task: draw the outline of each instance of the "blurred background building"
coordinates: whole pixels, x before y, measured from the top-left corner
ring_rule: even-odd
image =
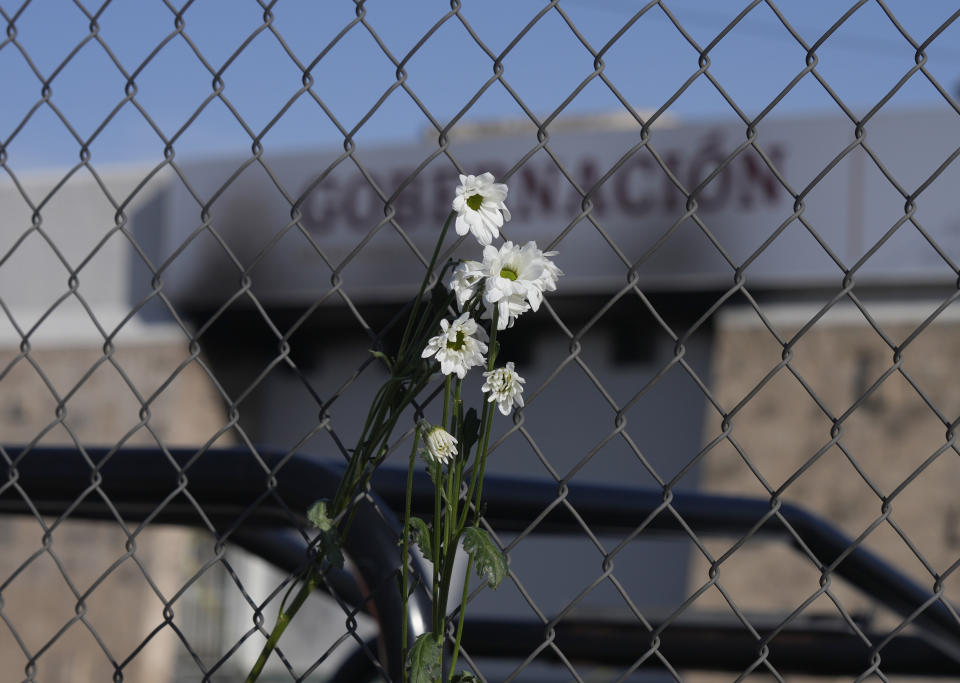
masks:
[[[957,280],[960,115],[937,85],[955,80],[955,21],[925,45],[926,72],[917,73],[917,52],[876,3],[866,3],[819,45],[816,81],[806,51],[840,18],[832,3],[783,7],[787,23],[761,4],[712,48],[710,69],[685,87],[707,44],[744,8],[678,1],[634,22],[619,6],[573,2],[539,20],[504,60],[504,81],[484,90],[493,60],[467,36],[466,23],[502,50],[542,7],[478,12],[469,4],[398,68],[397,61],[439,19],[436,8],[365,5],[290,11],[212,3],[184,12],[186,30],[158,48],[179,20],[163,5],[105,10],[97,20],[66,6],[70,21],[54,22],[33,6],[2,16],[16,35],[0,45],[0,70],[7,75],[0,124],[0,445],[214,446],[241,443],[338,459],[360,429],[370,398],[385,375],[373,365],[358,375],[376,333],[412,295],[453,194],[457,168],[510,177],[508,239],[554,247],[564,276],[547,309],[525,318],[502,342],[534,396],[519,418],[499,422],[489,472],[558,481],[686,489],[765,498],[785,485],[782,498],[820,515],[894,565],[926,587],[956,560],[960,536],[954,435],[944,427],[959,415]],[[130,681],[199,680],[192,657],[216,663],[250,630],[253,613],[236,586],[264,601],[286,577],[238,550],[219,563],[209,533],[63,521],[1,519],[0,683],[22,680],[28,652],[40,652],[35,681],[109,680],[108,649]],[[517,579],[476,597],[472,614],[556,615],[595,581],[621,538],[523,538],[509,553]],[[708,581],[710,564],[695,541],[641,535],[615,554],[612,576],[578,600],[576,614],[627,614],[623,590],[645,614],[669,615]],[[785,545],[751,541],[725,559],[718,573],[724,589],[700,593],[690,611],[730,614],[730,600],[747,613],[782,619],[819,590],[820,573]],[[344,621],[340,608],[319,598],[286,641],[291,662],[305,670]],[[839,585],[834,594],[862,622],[894,629],[901,619]],[[893,8],[905,29],[925,38],[947,19],[931,9]],[[219,669],[218,677],[234,681],[254,660],[261,642],[251,637]],[[55,638],[81,599],[102,644],[79,622]],[[162,625],[164,601],[172,597],[184,642]],[[520,680],[557,681],[557,669],[533,663]],[[837,618],[837,607],[822,594],[804,614]],[[329,55],[314,67],[306,95],[303,67],[329,44]],[[704,541],[713,557],[723,556],[737,538]],[[347,653],[343,649],[313,675],[321,681]],[[493,677],[508,677],[516,664],[492,664]],[[464,242],[453,255],[476,259],[477,247]],[[960,600],[950,577],[945,595]],[[620,675],[599,668],[597,681]]]
[[[750,267],[750,289],[764,316],[735,296],[707,321],[695,323],[731,281],[731,269],[709,237],[740,263],[794,211],[794,202],[759,157],[745,152],[722,171],[697,214],[711,234],[691,220],[668,232],[684,201],[649,157],[638,156],[611,175],[590,199],[599,225],[564,238],[556,259],[566,273],[550,304],[567,325],[579,330],[624,282],[624,267],[604,239],[610,237],[631,261],[651,253],[629,276],[664,316],[662,323],[637,303],[618,302],[581,343],[579,355],[616,402],[635,402],[623,414],[652,473],[629,447],[604,439],[617,418],[582,373],[563,371],[551,380],[554,391],[525,409],[522,424],[536,436],[535,448],[513,431],[490,459],[491,472],[537,478],[576,475],[577,481],[655,487],[679,474],[721,431],[721,418],[692,378],[701,378],[714,401],[729,407],[743,400],[782,359],[782,340],[817,320],[794,348],[790,366],[836,414],[858,398],[890,366],[892,354],[865,316],[898,343],[934,312],[954,282],[938,253],[923,241],[897,237],[878,251],[857,279],[865,310],[845,302],[816,317],[838,283],[834,265],[804,226],[792,223]],[[17,268],[0,268],[8,311],[7,363],[28,335],[31,363],[17,362],[4,378],[3,433],[8,443],[227,444],[225,396],[245,395],[238,415],[244,434],[261,446],[338,457],[325,432],[303,442],[317,422],[316,403],[305,395],[301,377],[280,367],[254,382],[276,358],[277,340],[259,309],[236,294],[242,276],[219,242],[200,228],[199,208],[184,185],[169,175],[128,209],[130,233],[152,263],[163,263],[180,249],[164,275],[163,290],[181,320],[155,301],[123,325],[105,360],[102,329],[112,329],[149,294],[153,284],[126,240],[111,239],[80,289],[97,322],[73,299],[47,312],[65,284],[52,276],[22,287],[23,272],[52,273],[63,266],[41,241],[16,251]],[[210,224],[241,264],[257,261],[250,287],[281,330],[300,318],[332,280],[318,253],[339,264],[382,209],[382,202],[357,170],[331,173],[305,197],[301,230],[287,230],[289,206],[259,172],[241,174],[218,199]],[[942,431],[905,379],[885,383],[845,428],[842,446],[830,447],[788,490],[787,496],[856,536],[876,517],[881,503],[844,453],[858,454],[869,479],[889,491],[935,450]],[[735,417],[733,432],[759,472],[754,471],[723,441],[679,480],[679,487],[764,497],[760,476],[776,489],[830,440],[831,423],[799,380],[780,372]],[[804,214],[846,262],[882,239],[886,216],[899,210],[879,174],[854,156],[837,165]],[[668,613],[708,578],[703,556],[681,541],[638,540],[619,554],[620,579],[643,608]],[[363,361],[370,341],[334,295],[290,339],[296,364],[320,392],[335,392]],[[744,547],[723,571],[724,586],[745,610],[789,612],[805,591],[815,591],[819,573],[789,560],[792,550],[766,544]],[[395,233],[376,236],[342,272],[342,286],[369,319],[385,322],[416,289],[419,267]],[[545,243],[583,209],[584,200],[563,183],[552,160],[534,157],[511,179],[509,238]],[[535,597],[541,609],[559,611],[597,571],[604,557],[586,540],[529,538],[510,555],[516,573],[535,578]],[[948,562],[958,544],[955,477],[945,460],[899,498],[896,521],[933,562]],[[801,179],[816,173],[841,142],[848,124],[835,116],[768,122],[760,141],[783,175]],[[654,130],[659,150],[677,175],[704,178],[743,135],[737,125],[668,123]],[[592,186],[635,136],[601,116],[569,127],[552,149],[582,188]],[[446,170],[427,166],[394,200],[396,220],[421,251],[428,249],[446,212],[454,183]],[[908,369],[938,406],[960,406],[952,378],[958,321],[950,310],[921,332]],[[58,191],[58,203],[43,210],[52,239],[67,258],[88,248],[109,221],[89,180]],[[571,354],[571,342],[553,331],[549,312],[526,318],[503,342],[531,387],[541,386]],[[199,566],[197,539],[189,532],[147,529],[137,541],[151,577],[174,587]],[[124,537],[103,525],[66,523],[53,532],[58,557],[76,578],[91,561],[96,578]],[[208,577],[183,603],[196,612],[214,643],[232,642],[248,628],[230,602],[229,581]],[[931,132],[951,126],[953,115],[918,112],[878,118],[870,129],[889,144],[899,177],[923,167],[927,151],[896,139],[906,120]],[[519,142],[509,127],[490,124],[457,140],[460,163],[502,174],[498,159]],[[945,176],[923,206],[923,226],[935,242],[949,249],[960,236],[960,216],[950,201],[956,178]],[[429,146],[367,149],[366,170],[385,191],[408,178]],[[46,590],[55,568],[41,571],[37,562],[18,581],[6,609],[11,618],[37,610],[33,595],[47,595],[50,615],[69,607],[69,594]],[[339,434],[355,434],[381,375],[367,372],[339,397],[330,414]],[[143,601],[146,624],[157,622],[156,597],[130,562],[96,596]],[[332,155],[319,152],[288,155],[270,167],[290,187],[307,187]],[[225,159],[183,164],[199,195],[212,194],[243,160]],[[5,556],[10,572],[40,547],[38,526],[30,521],[4,527],[14,551]],[[476,601],[477,613],[525,613],[525,599],[510,584]],[[240,555],[251,593],[267,595],[283,576],[266,571],[253,559]],[[917,563],[910,550],[887,532],[867,544],[899,567]],[[695,330],[681,341],[689,372],[675,364],[649,397],[635,393],[679,356],[668,329]],[[622,609],[617,591],[600,587],[577,607],[585,613]],[[148,648],[164,666],[146,664],[158,681],[175,675],[176,643]],[[131,168],[104,177],[114,187],[133,187],[145,171]],[[23,210],[19,189],[8,184],[0,198],[6,216]],[[202,330],[203,363],[190,361],[185,330]],[[697,609],[723,610],[725,598],[709,591],[698,600]],[[46,430],[59,398],[66,407],[65,421]],[[53,173],[25,180],[28,193],[56,179]],[[97,630],[120,634],[131,629],[120,620]],[[148,429],[141,429],[140,400],[150,403]],[[795,595],[781,589],[783,576],[791,572]],[[544,557],[564,571],[543,574]],[[866,599],[844,595],[853,604],[868,610]],[[457,253],[469,258],[477,248],[466,244]]]

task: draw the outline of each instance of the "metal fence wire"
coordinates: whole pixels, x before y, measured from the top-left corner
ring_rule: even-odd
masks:
[[[393,26],[374,2],[223,4],[222,25],[206,23],[203,3],[148,2],[119,26],[120,2],[1,2],[0,70],[29,75],[22,90],[0,83],[0,327],[0,452],[8,474],[0,485],[0,681],[239,681],[262,646],[311,538],[295,483],[302,463],[336,463],[348,456],[360,416],[384,372],[367,349],[388,346],[460,173],[493,172],[512,187],[505,236],[555,249],[564,274],[559,291],[503,343],[528,378],[525,407],[500,424],[492,456],[488,527],[510,557],[511,573],[500,590],[473,589],[463,661],[482,680],[717,680],[828,675],[859,680],[960,672],[957,502],[957,256],[955,208],[960,107],[930,55],[950,45],[960,10],[919,29],[891,2],[860,0],[842,11],[831,4],[817,30],[793,26],[793,4],[758,0],[693,9],[668,0],[591,8],[580,2],[515,3],[498,16],[478,2],[410,8],[411,21]],[[369,596],[393,587],[390,567],[381,586],[348,577],[314,598],[283,638],[263,680],[358,680],[391,674]],[[905,55],[901,70],[879,74],[869,105],[847,103],[838,79],[877,77],[871,45],[843,46],[844,34],[869,14],[891,52]],[[677,104],[697,91],[724,108],[716,125],[675,115]],[[402,109],[428,132],[400,149],[379,130]],[[790,69],[765,80],[757,33],[776,33]],[[99,149],[144,144],[146,164],[119,168],[99,162]],[[31,170],[31,146],[42,137],[71,163],[40,173]],[[386,523],[394,519],[391,461],[369,498]],[[635,64],[624,57],[652,32],[670,37],[672,48]],[[73,68],[93,58],[100,69],[79,87],[85,107],[64,106],[60,93],[78,88]],[[203,140],[219,126],[241,141],[242,154],[204,151]],[[920,88],[938,119],[898,114],[899,99]],[[748,86],[725,66],[728,55],[749,50],[759,78]],[[834,118],[780,120],[798,101],[818,102]],[[201,96],[177,112],[158,103],[198,82]],[[437,100],[441,63],[465,63]],[[543,79],[510,68],[527,49]],[[365,61],[344,63],[340,51],[351,42],[364,45]],[[414,422],[412,412],[393,447],[403,460]],[[160,70],[172,53],[189,56],[194,69]],[[298,149],[272,145],[272,135],[290,125]],[[779,136],[784,130],[808,155],[799,162]],[[435,48],[444,35],[456,37],[457,55]],[[303,41],[297,26],[306,22],[322,37]],[[604,11],[603,32],[581,17]],[[335,145],[319,143],[311,126],[325,129]],[[726,12],[716,31],[701,21]],[[429,415],[436,391],[418,406]]]

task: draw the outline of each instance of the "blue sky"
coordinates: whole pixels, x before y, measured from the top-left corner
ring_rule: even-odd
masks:
[[[0,0],[0,24],[14,19],[16,44],[8,41],[0,47],[0,141],[7,143],[7,163],[15,172],[76,164],[81,147],[50,106],[41,102],[43,79],[50,79],[50,102],[85,140],[113,113],[90,147],[93,164],[160,162],[165,144],[132,102],[124,102],[126,81],[112,59],[135,76],[136,101],[166,137],[174,136],[212,92],[212,76],[183,36],[175,35],[144,65],[144,61],[174,31],[175,11],[160,0],[113,0],[98,15],[98,35],[112,51],[89,39],[61,69],[61,62],[89,36],[90,19],[70,0]],[[361,23],[350,29],[312,70],[314,93],[345,130],[352,129],[394,84],[396,68],[384,52],[385,47],[399,61],[449,9],[449,2],[368,0],[364,18],[383,45]],[[915,51],[876,1],[863,4],[817,51],[819,73],[856,116],[866,114],[915,64]],[[805,66],[805,52],[766,3],[761,3],[710,51],[710,72],[748,117],[756,116]],[[698,68],[698,54],[659,7],[653,7],[604,52],[604,74],[637,110],[658,110]],[[553,8],[503,58],[503,80],[539,118],[550,114],[594,71],[594,58]],[[455,16],[440,27],[405,63],[407,86],[442,125],[458,114],[493,73],[493,62]],[[270,30],[261,30],[223,72],[223,95],[257,136],[299,90],[303,74]],[[263,23],[263,8],[252,0],[197,0],[183,12],[184,32],[215,72]],[[356,4],[347,1],[278,0],[273,7],[273,25],[295,57],[307,65],[356,17]],[[178,159],[250,153],[251,138],[222,100],[212,100],[173,145]],[[310,94],[301,95],[263,137],[263,144],[274,151],[340,147],[344,135]],[[545,5],[535,0],[464,0],[460,13],[492,53],[499,54]],[[404,89],[396,88],[356,133],[357,145],[411,141],[431,128],[427,117]],[[568,0],[559,5],[594,50],[600,50],[644,4],[601,0]],[[705,47],[748,3],[741,1],[667,0],[663,3],[695,41]],[[853,3],[834,0],[778,0],[775,5],[805,41],[815,42]],[[957,10],[954,2],[890,0],[885,5],[917,42],[922,42]],[[678,120],[729,119],[736,113],[702,75],[667,110]],[[954,96],[960,76],[960,23],[957,19],[928,46],[926,68]],[[821,85],[808,74],[769,115],[779,117],[841,110]],[[469,109],[462,120],[525,118],[524,111],[502,83],[494,83]],[[928,79],[918,72],[886,106],[892,109],[948,107]],[[623,109],[609,88],[594,78],[564,110],[569,115]],[[86,1],[89,13],[96,14],[100,4]]]

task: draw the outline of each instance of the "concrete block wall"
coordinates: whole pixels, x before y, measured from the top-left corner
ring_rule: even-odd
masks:
[[[113,680],[115,670],[103,648],[122,664],[163,620],[161,594],[169,601],[199,568],[198,555],[214,542],[190,530],[152,525],[139,532],[132,522],[123,529],[119,522],[63,521],[51,531],[50,553],[44,551],[44,526],[34,516],[0,518],[0,590],[3,620],[12,624],[23,644],[17,642],[9,626],[0,622],[0,683],[23,681],[28,660],[24,647],[34,656],[77,614],[78,597],[96,586],[84,601],[84,618],[102,639],[102,647],[84,624],[76,621],[37,659],[35,681],[46,683],[72,683]],[[151,406],[150,426],[166,446],[195,446],[209,440],[225,422],[221,401],[201,367],[192,362],[169,384]],[[100,365],[67,402],[64,422],[83,445],[114,445],[138,423],[140,405],[118,372],[107,363]],[[28,444],[55,422],[56,400],[33,366],[14,349],[0,349],[0,368],[7,369],[0,377],[0,432],[4,444]],[[143,397],[151,395],[188,356],[186,345],[163,333],[137,343],[119,344],[114,358]],[[67,395],[84,374],[102,358],[102,350],[94,346],[62,343],[35,347],[29,354],[61,397]],[[174,681],[177,658],[188,655],[170,628],[163,628],[123,670],[123,680],[150,683]],[[67,445],[73,442],[65,428],[56,424],[39,439],[38,445]],[[181,628],[196,630],[186,606],[196,596],[186,596],[173,605]],[[157,443],[149,431],[141,427],[125,442],[131,446]],[[103,578],[105,572],[126,555],[127,533],[136,533],[136,562],[127,557]],[[48,529],[57,520],[43,519]],[[23,563],[36,553],[36,558],[24,567]],[[194,591],[206,589],[201,581]]]
[[[960,459],[951,448],[927,462],[947,441],[946,429],[912,384],[911,380],[949,421],[960,415],[960,387],[956,380],[960,359],[960,320],[949,309],[909,342],[903,352],[902,373],[894,371],[843,421],[838,443],[825,450],[785,491],[783,498],[829,520],[852,539],[862,535],[881,515],[881,496],[890,496],[902,482],[919,471],[914,480],[892,499],[890,523],[882,522],[865,538],[864,545],[923,586],[932,587],[934,580],[924,561],[938,574],[960,559],[960,505],[956,493],[960,478]],[[733,417],[731,434],[771,489],[779,488],[830,442],[832,423],[789,369],[783,368]],[[893,366],[894,354],[886,342],[852,306],[840,306],[813,326],[795,345],[790,365],[834,416],[841,416]],[[743,612],[787,615],[819,589],[820,574],[811,563],[784,544],[757,540],[738,549],[720,568],[719,583]],[[780,362],[783,350],[754,312],[734,311],[719,317],[713,360],[712,391],[723,409],[729,412]],[[704,456],[700,485],[705,492],[769,497],[756,475],[730,443],[722,442]],[[874,320],[894,346],[904,344],[936,306],[935,301],[906,304],[876,304],[870,307]],[[836,578],[830,589],[849,614],[865,617],[880,631],[894,628],[901,619],[884,609],[878,609],[860,592]],[[768,317],[782,339],[790,339],[816,312],[816,306],[775,306]],[[709,589],[697,600],[692,609],[731,612],[719,590]],[[709,565],[696,550],[688,584],[690,593],[707,582]],[[806,608],[804,615],[840,616],[836,606],[824,594]],[[721,416],[708,409],[705,430],[705,444],[720,433]],[[723,554],[737,539],[711,539],[706,545],[715,558]],[[955,603],[960,603],[960,575],[946,579],[946,595]],[[898,528],[923,557],[923,562],[897,532]],[[729,680],[705,675],[697,681]]]

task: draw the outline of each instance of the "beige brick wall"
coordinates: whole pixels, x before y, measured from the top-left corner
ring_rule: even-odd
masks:
[[[931,325],[908,344],[903,354],[903,374],[895,371],[843,422],[839,443],[822,450],[831,442],[831,421],[787,368],[783,368],[733,416],[731,435],[769,486],[776,490],[803,468],[807,469],[786,487],[783,498],[831,521],[850,537],[858,537],[881,516],[881,500],[916,472],[916,478],[893,499],[891,518],[924,558],[920,560],[889,523],[883,522],[867,536],[864,545],[925,587],[935,582],[924,562],[939,574],[960,559],[960,457],[950,449],[924,467],[925,461],[946,443],[946,428],[910,382],[914,383],[949,422],[960,414],[960,385],[956,382],[960,360],[960,323],[952,316]],[[840,417],[893,365],[893,351],[859,314],[848,309],[816,323],[797,343],[790,364],[833,416]],[[820,575],[811,563],[784,544],[755,540],[738,549],[720,568],[719,583],[742,611],[788,614],[818,590]],[[781,360],[782,347],[754,315],[740,314],[721,317],[714,356],[713,391],[724,411],[732,411]],[[731,443],[723,441],[705,455],[701,489],[716,493],[770,497]],[[892,344],[901,345],[933,306],[919,304],[905,308],[877,307],[876,321]],[[878,610],[858,591],[836,578],[831,592],[849,613],[870,616],[878,629],[893,628],[900,619],[883,609]],[[779,335],[789,340],[816,309],[785,309],[770,319]],[[694,609],[730,611],[719,590],[710,588],[695,604]],[[691,575],[691,592],[708,580],[708,562],[697,552]],[[819,596],[803,614],[840,615],[828,596]],[[720,434],[721,417],[711,410],[706,423],[706,442]],[[736,539],[711,539],[707,545],[714,558],[723,554]],[[946,579],[947,596],[960,604],[960,575]]]
[[[84,619],[102,640],[102,647],[83,622],[75,622],[39,656],[35,680],[41,683],[82,683],[113,680],[114,669],[103,649],[123,663],[161,622],[163,605],[155,590],[169,600],[195,571],[194,531],[152,525],[137,535],[135,554],[140,566],[128,557],[103,577],[113,564],[125,556],[128,537],[118,523],[64,521],[52,531],[51,554],[43,550],[43,528],[37,518],[0,518],[0,589],[2,618],[14,627],[23,644],[17,642],[8,626],[0,622],[0,683],[24,680],[25,648],[34,656],[74,617],[78,593],[83,595],[99,582],[86,599]],[[99,364],[67,401],[64,425],[55,423],[56,400],[35,368],[14,350],[0,350],[0,403],[0,441],[5,444],[28,443],[43,434],[37,445],[70,444],[70,432],[84,445],[113,445],[139,422],[140,403],[117,370],[108,363]],[[166,446],[196,446],[209,440],[225,422],[221,402],[204,371],[194,362],[186,366],[150,406],[150,426]],[[114,359],[145,400],[157,391],[189,355],[183,342],[119,344]],[[100,348],[40,346],[29,354],[59,396],[66,397],[103,356]],[[172,681],[174,662],[184,649],[168,627],[156,634],[123,671],[125,681],[153,683]],[[157,442],[143,427],[128,437],[127,445],[149,445]],[[128,523],[127,530],[133,533],[137,525]]]

